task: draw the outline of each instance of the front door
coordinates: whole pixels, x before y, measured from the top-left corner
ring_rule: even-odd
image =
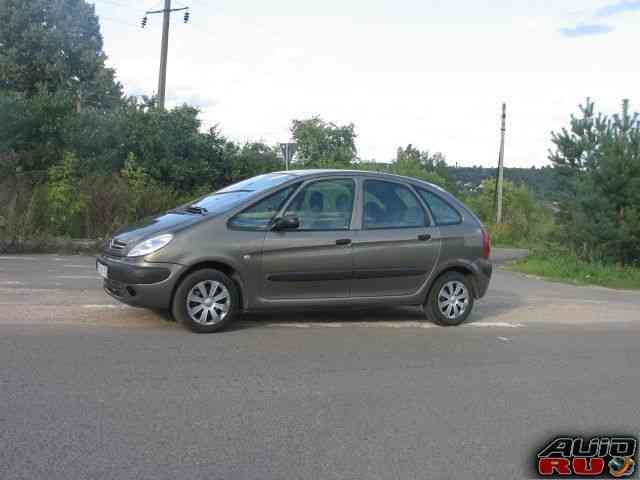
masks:
[[[284,215],[295,215],[299,221],[299,227],[293,230],[269,231],[265,237],[262,259],[262,296],[266,299],[300,299],[349,297],[353,264],[352,253],[353,230],[351,230],[355,193],[355,184],[352,178],[333,178],[311,181],[304,185],[287,206]]]
[[[357,297],[406,295],[416,293],[434,268],[439,256],[441,243],[439,229],[433,225],[414,192],[404,183],[368,179],[363,182],[363,200],[362,229],[358,231],[353,243],[354,267],[354,277],[352,285],[352,297]]]

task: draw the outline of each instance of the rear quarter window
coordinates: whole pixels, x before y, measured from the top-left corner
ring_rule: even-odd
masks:
[[[454,207],[441,197],[427,190],[417,188],[418,193],[428,206],[433,214],[434,220],[437,225],[441,226],[458,224],[462,222],[462,215]]]

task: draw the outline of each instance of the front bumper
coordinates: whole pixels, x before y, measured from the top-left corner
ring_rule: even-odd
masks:
[[[169,263],[150,263],[138,258],[116,257],[103,254],[96,258],[96,267],[98,262],[108,266],[108,277],[104,279],[103,285],[106,293],[118,300],[132,306],[159,309],[169,309],[171,302],[171,297],[175,286],[184,267],[181,265]]]

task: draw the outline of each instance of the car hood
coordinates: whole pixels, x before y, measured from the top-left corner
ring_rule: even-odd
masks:
[[[114,235],[113,240],[127,244],[127,249],[140,241],[156,235],[167,233],[173,233],[186,227],[202,221],[206,218],[201,215],[184,213],[168,212],[157,216],[146,218],[123,228]]]

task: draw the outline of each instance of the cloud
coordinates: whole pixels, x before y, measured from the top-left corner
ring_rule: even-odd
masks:
[[[608,5],[600,8],[596,10],[595,15],[597,17],[608,17],[619,14],[634,11],[640,11],[640,0],[620,0],[619,2]]]
[[[573,27],[560,28],[560,32],[566,37],[574,38],[587,36],[602,35],[610,33],[614,29],[610,25],[602,24],[586,24],[580,23]]]

